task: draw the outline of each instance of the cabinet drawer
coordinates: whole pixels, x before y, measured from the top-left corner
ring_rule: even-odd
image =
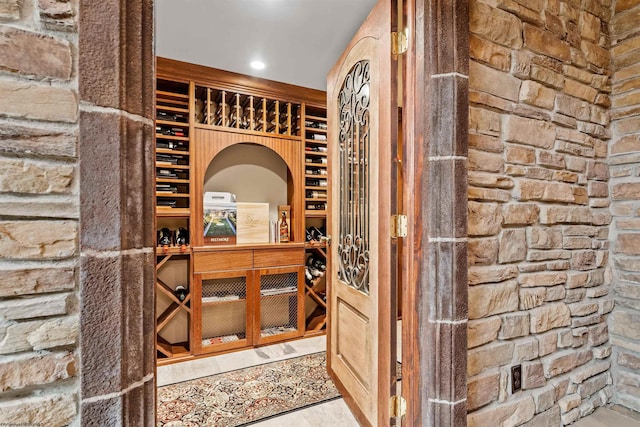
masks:
[[[281,249],[260,249],[254,251],[254,268],[274,267],[298,265],[304,265],[304,248],[286,248]]]
[[[253,251],[249,250],[243,250],[239,251],[218,251],[210,253],[194,253],[194,272],[199,273],[199,272],[232,270],[251,269],[253,266]]]

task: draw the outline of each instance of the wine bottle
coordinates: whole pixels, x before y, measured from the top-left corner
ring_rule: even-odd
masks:
[[[256,129],[256,118],[254,108],[250,106],[248,106],[244,108],[243,117],[243,128],[246,129]]]
[[[286,215],[286,211],[282,211],[282,214],[280,219],[279,230],[279,242],[288,242],[289,240],[289,227],[288,220]]]
[[[231,109],[230,119],[230,123],[229,126],[232,127],[241,127],[242,117],[243,113],[242,112],[242,108],[238,105],[234,105]]]
[[[311,190],[307,190],[306,193],[306,197],[312,199],[310,198],[317,199],[326,199],[327,197],[327,193],[323,191]]]
[[[229,104],[225,102],[221,102],[218,106],[215,115],[216,120],[214,125],[221,126],[229,126],[229,118],[231,111]]]
[[[175,240],[175,245],[178,246],[188,245],[189,243],[189,236],[188,231],[185,227],[180,227],[174,232]]]
[[[255,129],[256,131],[260,131],[265,129],[265,124],[264,111],[265,111],[263,107],[264,103],[263,104],[262,100],[258,102],[258,107],[255,112],[255,122],[256,120]]]
[[[177,297],[179,301],[183,302],[186,298],[188,293],[185,287],[181,285],[176,286],[176,287],[174,291],[175,296]]]
[[[168,246],[171,244],[172,240],[172,234],[170,229],[165,227],[164,227],[157,231],[157,240],[158,246]]]

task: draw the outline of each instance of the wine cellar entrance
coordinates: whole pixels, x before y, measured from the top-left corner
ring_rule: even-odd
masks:
[[[127,419],[136,426],[153,416],[154,352],[165,364],[197,357],[192,354],[193,281],[163,278],[164,285],[154,281],[153,267],[160,271],[173,262],[182,260],[182,276],[192,280],[195,250],[185,239],[192,234],[192,166],[177,162],[166,177],[160,176],[154,150],[157,141],[159,149],[180,151],[184,161],[192,162],[191,142],[196,123],[179,116],[169,116],[160,131],[165,137],[156,140],[146,128],[148,120],[155,120],[155,108],[147,102],[173,100],[164,106],[172,113],[192,113],[190,78],[171,79],[172,69],[158,65],[158,77],[176,86],[168,90],[155,87],[154,43],[158,35],[153,13],[157,2],[129,1],[106,6],[83,1],[76,9],[78,18],[77,63],[78,135],[77,156],[82,159],[78,181],[82,227],[78,232],[81,257],[75,281],[80,284],[80,338],[77,348],[81,351],[82,371],[103,373],[106,381],[93,381],[89,375],[69,386],[72,391],[79,389],[79,408],[83,421]],[[449,351],[436,323],[445,315],[434,309],[467,287],[463,274],[435,279],[423,273],[422,265],[432,266],[426,231],[451,218],[426,215],[427,195],[431,206],[466,193],[466,182],[448,181],[432,186],[430,176],[421,176],[426,149],[445,147],[452,143],[462,151],[466,150],[466,107],[451,120],[428,129],[439,138],[431,138],[423,127],[438,117],[438,105],[466,105],[467,85],[452,85],[453,91],[436,91],[425,101],[424,76],[465,80],[467,71],[464,59],[468,57],[466,2],[455,2],[455,14],[450,13],[450,4],[431,7],[425,2],[409,2],[409,32],[416,42],[410,40],[405,62],[412,78],[405,80],[407,113],[405,140],[412,155],[403,160],[406,166],[409,224],[419,227],[409,231],[406,247],[411,262],[407,270],[412,285],[403,314],[403,330],[424,332],[404,342],[411,347],[411,365],[402,366],[409,386],[413,377],[416,381],[408,393],[415,399],[408,407],[415,425],[431,425],[433,412],[452,407],[446,395],[418,388],[417,383],[435,383],[440,372],[451,372],[450,367],[467,366],[455,357],[467,352]],[[329,185],[319,173],[304,177],[310,193],[305,193],[305,225],[302,230],[311,236],[309,247],[302,241],[306,253],[326,254],[326,236],[322,235],[322,200],[311,200]],[[162,331],[179,317],[186,318],[189,325],[182,337],[176,335],[160,343],[162,350],[154,349],[153,326]],[[149,319],[156,294],[164,294],[169,300],[157,319]],[[146,220],[154,215],[164,240],[149,252],[155,231]],[[321,307],[322,293],[316,284],[307,285],[305,276],[305,292],[317,289],[315,301]],[[443,344],[444,351],[434,355],[426,351],[433,341]],[[457,386],[466,380],[465,368],[453,371]],[[466,319],[452,328],[458,338],[465,335]],[[321,133],[322,111],[307,113],[306,118],[318,117],[317,135]],[[161,199],[164,193],[171,193],[154,213],[151,198]],[[322,147],[321,139],[303,137],[306,144]],[[466,298],[455,299],[457,309],[466,310]],[[460,399],[455,414],[465,414],[465,403]],[[112,260],[124,268],[102,268]],[[418,293],[416,289],[437,289],[439,293]],[[202,81],[201,85],[216,88],[218,82]],[[119,167],[113,168],[114,153],[118,155]],[[96,202],[103,203],[108,209],[96,210]],[[455,132],[440,131],[451,123]],[[442,259],[437,266],[442,269],[449,260]],[[104,230],[114,230],[105,241]],[[466,242],[458,242],[456,247],[466,249]],[[321,98],[315,107],[320,109],[325,100]],[[113,369],[103,369],[108,359]],[[412,319],[412,328],[406,328],[407,319]],[[141,395],[146,403],[140,412]],[[309,325],[323,325],[321,319]],[[426,408],[421,419],[420,408]]]
[[[156,257],[157,364],[161,365],[220,353],[322,334],[326,327],[326,280],[329,266],[327,254],[327,205],[330,188],[327,159],[326,92],[259,79],[158,57],[156,92],[156,226],[158,233]]]

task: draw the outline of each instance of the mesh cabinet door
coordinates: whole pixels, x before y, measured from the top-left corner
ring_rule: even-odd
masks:
[[[259,344],[268,343],[302,335],[304,331],[303,294],[302,288],[304,267],[264,269],[258,271],[259,287],[259,318],[257,322],[259,328],[256,339]]]
[[[200,274],[201,309],[197,314],[197,323],[199,327],[198,342],[202,352],[215,352],[251,345],[251,323],[249,314],[251,305],[249,295],[251,271],[238,271],[236,272]]]

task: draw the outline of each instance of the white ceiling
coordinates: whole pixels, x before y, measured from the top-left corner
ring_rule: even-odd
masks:
[[[157,55],[183,61],[316,89],[326,90],[326,75],[375,4],[377,0],[156,0],[156,44]],[[257,58],[266,64],[266,68],[260,71],[250,68],[249,63]]]

